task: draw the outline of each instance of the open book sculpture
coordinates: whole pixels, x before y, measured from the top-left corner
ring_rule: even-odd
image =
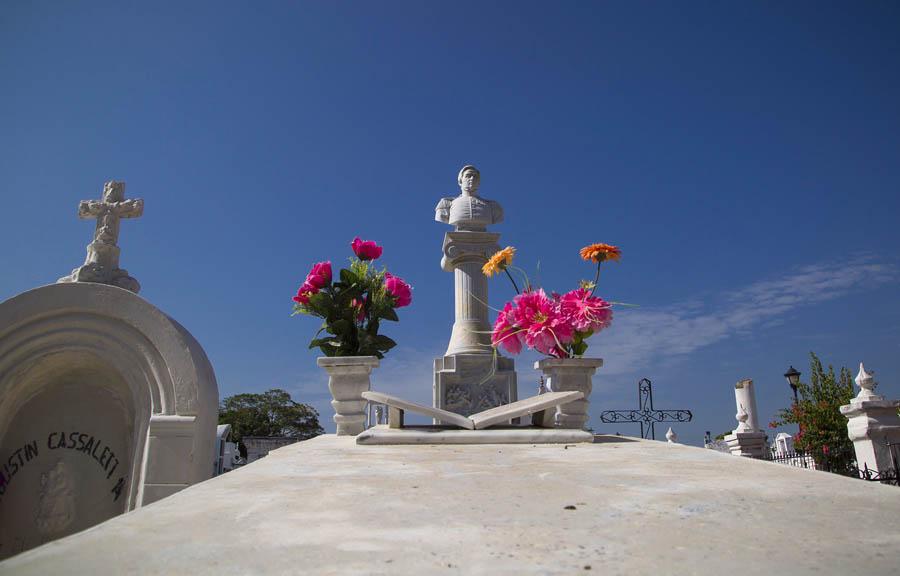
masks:
[[[378,426],[365,431],[357,437],[357,444],[364,444],[505,443],[532,443],[589,442],[594,438],[591,434],[582,430],[553,428],[542,428],[546,411],[583,398],[580,391],[550,392],[486,410],[468,417],[444,410],[419,404],[379,392],[368,391],[361,394],[368,402],[387,405],[388,409],[388,426]],[[444,424],[441,426],[407,426],[404,421],[406,412],[412,412],[430,417]],[[532,426],[499,426],[527,415],[532,415]]]

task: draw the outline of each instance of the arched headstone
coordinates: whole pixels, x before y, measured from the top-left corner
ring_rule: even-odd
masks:
[[[84,529],[119,514],[150,503],[210,477],[213,471],[218,395],[214,372],[203,350],[190,333],[163,312],[129,290],[103,284],[78,282],[40,287],[0,303],[0,558]]]

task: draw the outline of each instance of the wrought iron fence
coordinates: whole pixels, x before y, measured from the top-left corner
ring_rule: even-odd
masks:
[[[819,450],[784,452],[771,449],[763,459],[769,461],[781,464],[833,473],[869,481],[875,481],[891,485],[900,486],[900,444],[885,442],[886,447],[890,450],[891,460],[891,467],[881,471],[869,470],[866,464],[860,469],[855,456],[855,451],[851,448],[829,449],[825,447]]]

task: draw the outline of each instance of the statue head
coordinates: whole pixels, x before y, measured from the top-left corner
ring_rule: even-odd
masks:
[[[103,193],[103,201],[108,202],[120,202],[124,200],[124,195],[125,183],[117,181],[110,181],[105,183]]]
[[[460,171],[458,175],[458,183],[463,195],[472,196],[477,196],[477,191],[480,184],[480,172],[472,165],[465,165]]]

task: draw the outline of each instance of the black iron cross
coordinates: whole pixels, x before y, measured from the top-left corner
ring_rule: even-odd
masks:
[[[670,422],[689,422],[692,418],[691,410],[653,410],[652,385],[650,379],[644,378],[638,382],[639,410],[617,410],[605,411],[601,413],[601,421],[605,423],[618,423],[622,422],[635,423],[641,423],[641,438],[650,438],[655,440],[655,423]]]

